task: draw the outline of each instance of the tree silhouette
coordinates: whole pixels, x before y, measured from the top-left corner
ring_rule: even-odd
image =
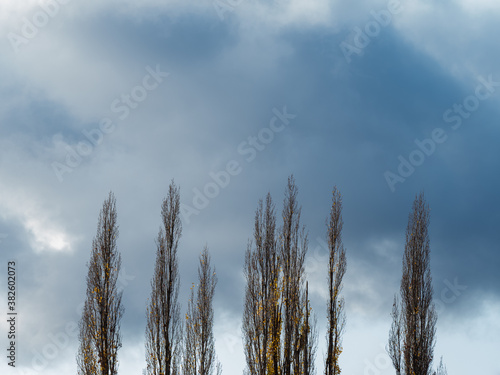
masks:
[[[313,370],[313,362],[308,361],[306,370],[305,360],[308,356],[307,351],[313,349],[305,346],[302,337],[304,330],[311,332],[311,327],[306,325],[307,307],[304,302],[306,294],[304,268],[305,258],[308,247],[308,237],[304,227],[300,225],[301,209],[297,201],[298,191],[294,177],[289,176],[282,210],[283,225],[280,232],[279,258],[283,276],[282,296],[281,300],[283,311],[283,348],[282,353],[283,375],[290,375],[307,374]],[[311,342],[309,344],[315,347],[315,343]]]
[[[281,321],[280,291],[282,281],[278,259],[276,239],[276,220],[273,201],[269,193],[266,198],[265,209],[261,200],[255,215],[254,236],[254,250],[251,243],[247,247],[245,259],[245,274],[247,282],[245,294],[245,303],[243,319],[243,333],[245,352],[249,374],[255,375],[274,374],[279,374],[281,366],[280,349]]]
[[[335,186],[332,193],[332,203],[328,225],[328,240],[329,252],[328,275],[328,282],[329,294],[327,308],[328,327],[327,332],[327,352],[325,362],[325,375],[338,375],[341,371],[339,364],[339,357],[342,351],[342,337],[345,326],[345,322],[344,299],[340,295],[342,287],[342,282],[346,269],[346,257],[341,235],[343,225],[342,214],[342,199],[340,193]]]
[[[430,375],[434,349],[437,315],[432,301],[433,295],[432,280],[430,270],[430,251],[428,231],[429,219],[429,208],[421,192],[414,200],[412,211],[409,216],[403,260],[402,275],[400,290],[400,299],[395,298],[392,315],[393,321],[389,335],[388,352],[391,358],[397,374],[412,375]]]
[[[307,236],[304,228],[300,226],[300,209],[297,202],[297,189],[294,179],[289,177],[282,214],[283,226],[277,230],[275,210],[270,194],[267,195],[265,205],[260,201],[255,215],[254,234],[254,242],[248,245],[245,258],[245,274],[247,282],[245,294],[245,303],[243,319],[243,335],[248,374],[255,375],[271,374],[276,375],[285,375],[312,374],[314,370],[314,361],[316,350],[317,333],[308,298],[308,286],[305,282],[304,263],[308,245]]]
[[[199,282],[197,289],[195,299],[195,284],[191,289],[191,297],[188,303],[186,318],[184,362],[183,375],[212,375],[215,371],[220,374],[220,365],[216,359],[215,346],[215,342],[213,334],[213,320],[214,316],[213,305],[213,299],[217,282],[217,278],[214,267],[212,270],[210,256],[206,246],[199,258],[198,276]]]
[[[117,289],[117,281],[121,266],[121,256],[117,249],[116,244],[118,233],[116,206],[116,199],[111,191],[104,203],[98,219],[97,234],[93,241],[91,257],[88,267],[86,298],[82,315],[79,325],[80,331],[79,335],[80,345],[77,357],[78,375],[117,375],[118,364],[117,353],[121,346],[120,321],[124,310],[121,303],[123,293]]]
[[[156,261],[153,278],[151,282],[151,295],[146,314],[147,323],[146,330],[146,360],[147,366],[146,375],[175,375],[179,373],[179,358],[181,349],[182,331],[180,316],[180,307],[178,302],[179,284],[178,263],[177,254],[178,244],[182,231],[182,226],[180,218],[180,196],[179,189],[172,180],[167,197],[163,200],[161,214],[162,222],[157,239]]]

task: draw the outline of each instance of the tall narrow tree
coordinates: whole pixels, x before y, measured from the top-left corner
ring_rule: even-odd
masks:
[[[80,347],[77,356],[78,375],[83,375],[98,374],[98,358],[93,341],[93,326],[88,301],[86,301],[82,313],[82,317],[79,324],[80,331],[79,334]]]
[[[80,347],[77,355],[78,375],[117,375],[118,364],[117,353],[121,346],[120,323],[124,310],[121,303],[123,292],[118,290],[117,283],[121,265],[121,256],[117,249],[116,242],[118,235],[118,231],[116,207],[116,199],[111,191],[105,201],[99,216],[96,236],[93,241],[90,263],[88,265],[86,300],[79,326],[80,330]]]
[[[283,370],[283,375],[297,375],[303,373],[303,364],[300,360],[301,355],[305,349],[300,343],[300,333],[302,328],[305,312],[301,302],[304,291],[304,264],[308,246],[308,239],[304,228],[300,224],[301,211],[297,199],[298,191],[294,177],[289,176],[283,206],[283,226],[280,232],[279,256],[283,275],[282,295],[283,313],[283,348],[282,352]]]
[[[191,290],[191,297],[188,303],[185,326],[186,328],[183,375],[212,375],[215,371],[220,372],[220,365],[216,359],[215,346],[215,342],[213,334],[213,321],[214,317],[213,304],[213,299],[217,282],[217,277],[215,271],[211,266],[210,255],[206,246],[199,258],[198,277],[199,281],[195,299],[194,284]]]
[[[182,330],[180,315],[180,307],[178,302],[179,284],[178,262],[177,255],[178,245],[182,230],[180,215],[180,196],[179,189],[172,180],[167,197],[163,200],[161,212],[162,224],[158,233],[157,242],[156,260],[153,278],[151,282],[151,295],[146,314],[147,323],[146,330],[146,358],[147,366],[146,375],[175,375],[179,373],[179,357],[181,348]]]
[[[339,364],[339,357],[342,350],[342,337],[345,325],[344,299],[340,295],[342,287],[342,282],[346,269],[346,256],[342,241],[342,229],[343,225],[342,214],[342,200],[341,195],[338,189],[334,187],[332,195],[332,203],[328,225],[328,231],[329,260],[328,267],[328,278],[329,296],[327,306],[328,329],[327,330],[327,352],[325,362],[325,375],[338,375],[341,371]]]
[[[301,367],[302,374],[307,375],[315,374],[315,362],[317,346],[318,337],[316,317],[312,313],[312,309],[310,305],[308,290],[308,283],[306,280],[306,285],[303,304],[305,313],[302,326],[301,345],[302,350]]]
[[[392,319],[392,323],[391,328],[389,334],[389,340],[387,350],[389,355],[391,359],[397,375],[402,375],[402,357],[403,333],[404,329],[403,325],[402,318],[400,311],[400,302],[396,296],[394,297],[393,308],[391,314]]]
[[[430,265],[430,250],[428,230],[429,220],[429,208],[421,192],[415,199],[409,218],[406,234],[406,240],[403,258],[402,276],[400,291],[400,307],[396,298],[393,310],[393,323],[389,336],[388,351],[397,372],[406,375],[430,375],[432,371],[431,366],[433,359],[437,315],[432,301],[433,293]]]
[[[276,241],[276,220],[273,201],[269,193],[267,194],[265,208],[261,200],[255,215],[254,234],[254,244],[249,243],[245,258],[245,274],[247,282],[245,294],[245,303],[243,319],[243,332],[246,358],[247,362],[247,372],[252,375],[279,374],[281,366],[280,357],[281,316],[280,299],[280,290],[281,284],[280,269]]]
[[[305,280],[304,265],[308,244],[307,235],[304,228],[300,226],[300,209],[297,202],[297,189],[294,179],[289,177],[282,214],[283,226],[277,230],[274,206],[270,194],[267,195],[265,208],[261,200],[256,213],[254,231],[254,243],[250,243],[247,249],[245,260],[245,275],[247,281],[243,322],[243,332],[248,375],[311,375],[314,371],[317,333],[308,298],[308,290]]]

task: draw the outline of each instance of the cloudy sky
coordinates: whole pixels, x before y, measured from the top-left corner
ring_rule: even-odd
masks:
[[[141,374],[144,365],[145,308],[154,261],[156,236],[160,223],[160,205],[172,178],[180,187],[183,206],[183,236],[180,244],[181,298],[184,307],[191,283],[196,281],[197,256],[207,243],[219,276],[215,304],[216,348],[226,374],[241,374],[245,366],[241,335],[244,282],[242,268],[257,201],[270,191],[280,210],[288,175],[296,176],[303,222],[309,230],[310,244],[306,268],[319,329],[318,372],[322,372],[326,312],[325,223],[334,184],[343,192],[344,236],[348,262],[344,291],[348,316],[340,365],[346,374],[384,375],[393,373],[385,352],[393,294],[398,291],[405,230],[414,195],[423,189],[431,209],[431,242],[434,295],[439,314],[435,358],[443,357],[451,375],[500,375],[497,357],[500,347],[499,152],[500,50],[498,45],[500,5],[496,0],[354,0],[211,0],[195,1],[167,0],[1,0],[0,9],[0,216],[2,347],[7,348],[7,261],[16,260],[18,289],[17,369],[8,368],[6,355],[0,357],[1,374],[75,374],[78,340],[74,329],[85,294],[86,268],[100,208],[110,189],[116,193],[120,231],[118,244],[123,260],[120,282],[124,292],[123,346],[119,353],[121,375]]]

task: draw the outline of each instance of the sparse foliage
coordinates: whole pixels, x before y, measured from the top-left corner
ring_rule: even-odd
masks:
[[[265,208],[261,200],[255,215],[254,238],[255,249],[252,249],[252,243],[248,245],[245,258],[245,274],[247,281],[245,296],[245,303],[243,319],[243,327],[245,351],[249,375],[279,374],[281,366],[280,357],[281,313],[280,300],[281,279],[276,240],[276,220],[273,201],[269,193],[267,194]]]
[[[305,305],[304,309],[305,315],[301,330],[301,341],[300,345],[302,349],[301,361],[302,363],[301,370],[303,374],[311,375],[316,373],[315,368],[315,363],[318,339],[317,324],[316,318],[313,314],[309,299],[309,292],[308,281],[306,285],[303,304]]]
[[[253,239],[246,249],[244,270],[246,281],[243,332],[244,347],[247,365],[245,375],[314,375],[318,333],[309,298],[309,285],[306,280],[304,267],[308,246],[308,235],[300,222],[301,212],[297,199],[298,190],[292,175],[288,180],[282,211],[282,226],[277,228],[275,206],[270,194],[260,201],[255,214]],[[143,375],[181,375],[222,375],[222,367],[216,356],[213,330],[214,318],[213,302],[217,279],[207,246],[199,256],[198,285],[193,284],[185,318],[185,338],[182,337],[183,323],[180,317],[179,295],[178,246],[182,232],[179,188],[172,182],[161,207],[161,224],[157,239],[156,259],[151,284],[151,294],[146,311],[146,368]],[[433,291],[430,267],[429,222],[429,208],[422,193],[415,198],[407,225],[399,294],[395,295],[391,314],[392,320],[387,349],[397,375],[448,375],[442,359],[436,369],[432,371],[437,317],[433,301]],[[122,292],[117,285],[121,264],[121,256],[117,249],[118,228],[115,196],[110,192],[101,209],[88,267],[86,297],[79,326],[79,347],[77,355],[77,375],[117,375],[118,369],[117,353],[121,346],[120,322],[123,315]],[[341,293],[347,265],[345,249],[342,240],[342,198],[336,186],[332,193],[332,203],[327,224],[328,245],[329,249],[327,319],[325,375],[339,375],[341,371],[339,363],[346,320],[344,300]]]
[[[110,191],[108,198],[104,203],[99,216],[96,236],[93,241],[91,257],[88,267],[86,299],[79,326],[80,330],[79,336],[80,345],[77,357],[78,375],[117,375],[118,364],[117,353],[121,346],[120,321],[124,310],[121,303],[123,292],[118,290],[117,283],[121,265],[121,257],[116,246],[118,231],[116,207],[116,199]]]
[[[266,203],[260,202],[255,216],[254,243],[248,246],[245,259],[245,275],[247,281],[243,322],[243,331],[248,373],[252,375],[262,375],[266,374],[281,375],[313,374],[317,333],[315,329],[315,321],[311,316],[311,312],[304,275],[304,264],[307,247],[307,236],[304,228],[300,226],[300,209],[297,203],[297,189],[294,179],[290,177],[285,195],[283,213],[283,226],[277,231],[274,206],[270,194],[266,198]]]
[[[283,308],[283,375],[298,374],[300,366],[299,355],[300,355],[299,334],[303,311],[300,307],[301,289],[303,283],[304,265],[307,248],[307,237],[303,228],[300,227],[300,219],[301,211],[298,205],[297,198],[298,190],[293,177],[289,177],[283,205],[283,224],[280,235],[280,255],[283,274],[282,300]]]
[[[163,200],[161,213],[162,225],[158,233],[156,259],[153,278],[151,282],[151,295],[146,314],[147,323],[146,330],[146,360],[147,366],[146,375],[175,375],[179,373],[179,358],[181,349],[182,333],[182,323],[180,317],[180,307],[178,302],[179,282],[177,250],[182,231],[182,226],[180,216],[180,197],[179,188],[172,182],[169,187],[168,196]]]
[[[396,294],[394,298],[393,308],[391,314],[392,319],[392,323],[389,335],[388,349],[388,353],[391,359],[397,375],[401,375],[402,365],[402,360],[403,330],[404,328],[402,324],[400,310],[400,303]]]
[[[389,336],[388,352],[398,374],[411,375],[430,375],[432,371],[431,366],[433,359],[437,315],[432,301],[433,293],[432,282],[430,270],[430,249],[428,232],[429,218],[429,208],[422,193],[415,198],[412,211],[409,216],[403,260],[403,268],[400,291],[401,300],[399,305],[397,298],[392,312],[393,322]]]
[[[329,220],[327,224],[328,230],[329,263],[328,264],[328,282],[329,294],[327,308],[328,327],[327,334],[327,351],[325,363],[325,375],[338,375],[341,371],[339,364],[339,357],[342,351],[342,337],[345,327],[345,322],[344,299],[340,295],[342,287],[342,282],[346,269],[346,256],[342,241],[342,229],[343,225],[342,214],[342,199],[340,193],[335,186],[332,195],[332,203]]]
[[[212,375],[215,371],[219,374],[221,366],[216,358],[215,347],[215,343],[213,333],[213,320],[214,316],[213,307],[213,299],[217,282],[216,274],[210,263],[210,256],[206,246],[200,256],[199,262],[198,273],[199,283],[195,297],[195,284],[191,289],[191,297],[188,303],[186,318],[185,330],[186,334],[185,341],[184,362],[183,375]]]

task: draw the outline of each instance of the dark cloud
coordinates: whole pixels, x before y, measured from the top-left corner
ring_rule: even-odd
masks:
[[[244,289],[242,267],[258,200],[270,192],[280,213],[287,176],[296,175],[303,220],[309,230],[311,297],[321,330],[325,328],[324,246],[325,220],[329,212],[332,186],[337,185],[344,196],[344,239],[348,256],[345,293],[349,316],[345,342],[364,340],[362,356],[375,358],[386,338],[393,295],[398,290],[406,224],[415,194],[423,189],[431,208],[431,241],[434,288],[446,341],[451,337],[449,329],[459,323],[468,327],[473,317],[485,317],[499,300],[498,201],[498,90],[477,106],[455,131],[443,118],[444,113],[474,93],[482,78],[499,80],[493,37],[498,26],[486,15],[483,23],[457,26],[422,22],[422,9],[409,7],[347,63],[339,43],[351,39],[354,26],[364,27],[372,11],[387,5],[365,2],[366,13],[335,5],[344,18],[327,13],[332,25],[298,1],[292,3],[308,17],[300,18],[286,5],[241,4],[222,23],[213,9],[151,2],[134,10],[126,7],[119,12],[103,5],[62,16],[15,56],[10,50],[0,58],[6,84],[1,88],[0,133],[0,224],[2,259],[16,258],[20,265],[20,294],[25,334],[34,333],[29,343],[21,344],[22,365],[30,366],[34,350],[43,351],[53,335],[65,331],[67,324],[78,320],[78,307],[84,299],[86,267],[100,207],[109,190],[116,192],[120,233],[118,244],[123,257],[125,315],[123,319],[124,349],[134,353],[144,334],[144,314],[155,257],[155,240],[160,223],[160,205],[172,178],[181,186],[181,202],[194,207],[193,198],[234,160],[240,169],[209,203],[186,221],[180,245],[181,301],[186,301],[191,283],[196,281],[197,256],[207,243],[219,278],[216,297],[218,343],[227,373],[241,372],[243,357],[236,356]],[[117,127],[59,182],[51,164],[65,162],[69,147],[76,150],[79,142],[88,140],[82,132],[98,128],[101,118],[112,117]],[[139,86],[149,66],[171,74],[121,121],[111,109],[111,102]],[[448,136],[392,192],[383,173],[398,173],[399,155],[408,160],[418,142],[431,137],[437,127]],[[268,129],[277,112],[295,115],[268,143],[251,149],[249,139]],[[345,368],[360,373],[365,369],[356,352],[345,345]],[[71,356],[52,359],[42,374],[51,374],[57,366],[75,366]],[[477,345],[480,341],[465,330],[459,340]],[[127,365],[141,369],[141,360],[129,355]],[[65,353],[77,347],[77,337],[71,337]],[[458,21],[470,19],[455,8],[451,8]],[[431,19],[441,20],[441,5],[436,7]]]

